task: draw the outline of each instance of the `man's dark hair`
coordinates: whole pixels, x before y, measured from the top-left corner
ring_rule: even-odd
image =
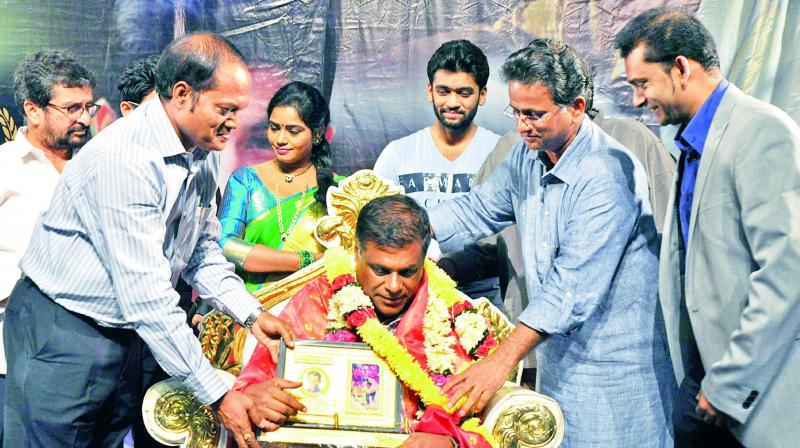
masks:
[[[22,60],[15,70],[13,76],[13,85],[15,101],[20,111],[24,116],[23,104],[27,99],[40,107],[46,107],[51,100],[54,86],[58,85],[68,88],[95,87],[95,77],[93,73],[79,62],[73,55],[67,52],[58,50],[43,50],[28,55]]]
[[[442,44],[434,53],[428,63],[427,68],[427,72],[430,84],[432,85],[435,73],[439,70],[445,70],[456,73],[461,72],[470,74],[475,80],[480,89],[484,88],[488,81],[490,70],[487,58],[480,48],[469,41],[465,40],[454,40]]]
[[[139,104],[149,93],[155,89],[155,76],[156,68],[159,59],[159,55],[152,55],[134,61],[124,69],[120,77],[117,87],[121,95],[121,101],[133,102]]]
[[[323,379],[322,378],[322,376],[320,372],[316,371],[310,371],[308,374],[309,377],[314,376],[319,380]]]
[[[647,10],[628,22],[615,39],[615,43],[623,58],[627,57],[632,51],[642,43],[646,44],[644,55],[644,61],[652,63],[661,63],[667,72],[674,66],[676,57],[681,55],[696,61],[706,70],[719,67],[719,59],[714,41],[709,31],[697,18],[677,8],[662,7]]]
[[[423,245],[422,249],[425,254],[431,239],[429,218],[426,211],[411,197],[403,195],[390,195],[374,199],[365,205],[359,213],[356,228],[356,236],[359,248],[363,250],[370,241],[377,246],[397,249],[405,247],[417,241],[421,241]]]
[[[180,81],[185,81],[192,89],[195,94],[214,88],[214,73],[222,62],[236,61],[245,64],[244,58],[240,51],[231,43],[223,37],[208,33],[195,33],[174,41],[167,47],[161,55],[156,70],[156,89],[161,99],[171,99],[173,86]]]
[[[554,103],[563,106],[571,106],[580,95],[586,99],[586,111],[592,110],[594,90],[593,76],[584,60],[568,45],[552,39],[540,38],[532,41],[525,47],[508,56],[501,69],[502,78],[507,82],[515,81],[527,84],[542,83],[547,87]]]

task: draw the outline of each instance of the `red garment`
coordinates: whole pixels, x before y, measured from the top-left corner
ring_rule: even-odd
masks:
[[[326,276],[323,276],[310,282],[287,303],[279,317],[285,320],[293,330],[296,339],[324,340],[327,321],[328,305],[334,291]],[[424,350],[423,323],[428,298],[427,275],[423,275],[415,297],[403,316],[394,333],[399,341],[424,369],[428,369]],[[490,448],[489,444],[481,435],[463,430],[459,427],[457,418],[447,413],[436,405],[426,409],[422,418],[414,425],[412,430],[451,436],[458,442],[460,447],[471,447]],[[266,381],[278,375],[276,367],[267,348],[259,343],[248,363],[237,379],[233,389],[241,391],[250,385]],[[412,422],[419,407],[419,399],[413,391],[405,387],[404,400],[404,413]],[[461,347],[459,343],[454,348],[459,360],[455,370],[463,363],[472,359]]]

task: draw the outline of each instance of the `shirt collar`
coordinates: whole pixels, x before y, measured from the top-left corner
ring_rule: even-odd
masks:
[[[675,145],[682,151],[686,152],[691,149],[701,155],[709,132],[712,121],[727,88],[729,84],[727,80],[723,79],[703,104],[696,114],[692,118],[679,132],[675,138]]]
[[[160,100],[155,99],[152,101],[147,101],[139,107],[143,109],[142,117],[147,117],[147,125],[151,127],[156,140],[164,158],[190,153],[194,160],[204,160],[208,155],[208,151],[202,149],[196,146],[187,151],[184,147],[173,126]]]
[[[585,116],[576,135],[572,141],[565,150],[553,168],[542,176],[542,183],[552,183],[552,178],[556,178],[565,183],[569,184],[577,178],[579,174],[579,164],[588,145],[583,144],[591,137],[593,124],[589,118]],[[539,157],[546,157],[545,151],[539,151]],[[540,159],[538,162],[544,164]]]
[[[23,126],[18,129],[14,139],[15,145],[11,146],[8,150],[15,152],[17,157],[21,159],[29,155],[42,162],[52,163],[46,157],[44,150],[35,146],[28,140],[26,135],[28,130],[27,126]]]

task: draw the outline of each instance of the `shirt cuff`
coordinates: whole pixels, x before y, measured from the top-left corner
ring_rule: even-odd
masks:
[[[564,304],[560,306],[547,302],[540,297],[535,297],[530,300],[528,305],[519,316],[518,321],[531,328],[537,331],[548,334],[564,335],[568,333],[570,329],[565,315],[565,309],[571,309],[574,299],[571,292],[566,292],[563,298]]]
[[[458,225],[455,219],[448,215],[449,209],[440,205],[429,213],[429,221],[434,233],[434,237],[441,249],[444,253],[453,252],[460,249],[458,246],[458,241],[460,238]]]
[[[243,325],[247,318],[257,309],[262,305],[242,287],[236,294],[226,298],[223,302],[225,307],[228,309],[228,314],[232,316],[237,323]]]
[[[215,369],[209,363],[203,363],[201,369],[197,372],[184,379],[184,383],[189,389],[203,404],[208,405],[212,404],[218,400],[228,392],[229,388],[221,378]]]

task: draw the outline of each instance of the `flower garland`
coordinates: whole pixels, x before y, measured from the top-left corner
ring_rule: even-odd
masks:
[[[456,289],[456,283],[440,268],[430,260],[425,260],[425,270],[428,277],[429,301],[424,320],[428,320],[430,312],[430,334],[425,333],[426,343],[429,337],[447,344],[447,350],[439,347],[437,351],[432,349],[430,355],[426,349],[429,368],[435,374],[448,375],[454,373],[452,361],[448,365],[448,360],[455,360],[455,354],[451,347],[453,342],[440,339],[445,330],[442,326],[446,326],[448,335],[451,320],[460,345],[468,354],[476,358],[486,357],[496,347],[497,343],[483,318],[470,302],[463,300]],[[433,356],[435,366],[446,366],[441,372],[431,367],[431,360]],[[444,319],[441,314],[449,308],[448,316]]]
[[[425,260],[425,271],[428,277],[428,302],[423,320],[423,332],[428,372],[424,370],[412,355],[401,345],[397,339],[377,318],[372,302],[355,281],[353,258],[342,247],[332,247],[325,252],[326,275],[333,288],[334,293],[329,303],[328,322],[326,326],[326,340],[353,342],[359,338],[371,347],[376,354],[384,360],[403,383],[417,394],[425,406],[437,405],[451,414],[461,406],[465,397],[453,407],[447,407],[449,399],[442,395],[440,388],[446,383],[454,372],[457,356],[453,347],[457,339],[463,349],[475,358],[486,356],[497,344],[485,321],[469,303],[461,298],[455,288],[455,282],[431,261]],[[480,424],[479,418],[471,417],[461,423],[464,430],[481,434],[493,446],[497,445],[490,432]]]

